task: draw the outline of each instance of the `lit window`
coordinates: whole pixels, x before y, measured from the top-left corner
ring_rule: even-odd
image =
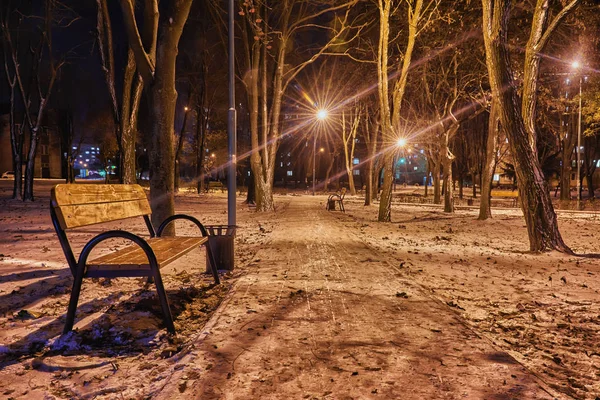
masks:
[[[353,164],[355,165],[359,164],[360,160],[359,162],[359,158],[354,158],[353,160]]]
[[[287,174],[287,176],[293,176],[293,171],[289,171],[288,169]]]
[[[90,152],[88,151],[86,151],[85,154],[90,154]]]
[[[84,161],[88,162],[91,160],[87,159]]]
[[[353,175],[357,176],[360,175],[360,170],[353,170]]]
[[[416,167],[415,165],[414,170],[417,171],[418,169],[417,165]]]
[[[78,148],[75,146],[73,146],[72,149],[75,150]]]
[[[493,177],[493,181],[499,181],[500,179],[500,175],[498,174],[494,174]]]

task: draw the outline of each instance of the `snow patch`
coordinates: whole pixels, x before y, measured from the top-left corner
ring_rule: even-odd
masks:
[[[51,350],[58,351],[71,351],[80,350],[81,348],[80,337],[79,339],[73,330],[68,333],[57,337],[57,338],[49,340],[49,346]]]

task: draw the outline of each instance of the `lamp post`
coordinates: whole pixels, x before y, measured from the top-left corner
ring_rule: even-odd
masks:
[[[398,149],[403,150],[405,147],[407,143],[407,140],[404,138],[398,138],[396,145]],[[393,173],[394,179],[393,178],[394,186],[394,190],[395,192],[396,184],[396,170],[397,166],[396,164],[396,160],[394,159],[393,169]]]
[[[581,177],[580,173],[581,169],[581,133],[582,111],[582,83],[583,77],[581,73],[579,75],[579,101],[578,124],[577,151],[576,155],[577,163],[577,173],[576,180],[577,200],[577,208],[579,209],[581,198]],[[580,61],[574,61],[572,64],[572,68],[575,70],[579,70],[581,66]]]
[[[312,195],[315,196],[316,192],[316,147],[317,131],[315,131],[313,138],[313,167],[312,176],[313,174],[312,181]],[[323,109],[321,109],[317,111],[317,119],[321,121],[325,120],[327,118],[328,114],[327,110]]]
[[[236,192],[237,140],[236,136],[237,116],[235,106],[235,34],[234,36],[235,23],[234,19],[235,13],[235,4],[234,0],[229,0],[228,5],[228,87],[228,101],[229,105],[227,130],[228,134],[228,160],[227,181],[228,215],[228,225],[236,226]]]

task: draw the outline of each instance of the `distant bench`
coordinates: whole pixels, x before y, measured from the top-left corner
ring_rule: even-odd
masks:
[[[336,208],[336,204],[338,205],[340,210],[345,213],[345,210],[343,202],[346,192],[346,188],[342,188],[341,192],[338,194],[333,194],[329,196],[326,205],[326,210],[330,211],[334,211]]]
[[[208,233],[202,224],[194,217],[181,214],[169,217],[155,230],[150,220],[151,208],[143,188],[139,185],[103,184],[59,184],[52,189],[50,210],[52,221],[65,256],[74,278],[73,286],[63,333],[68,333],[72,329],[83,278],[148,277],[148,282],[154,281],[163,313],[164,323],[169,333],[175,333],[172,316],[160,272],[160,268],[176,260],[190,251],[205,245],[215,283],[220,284],[215,260],[208,242]],[[83,248],[77,262],[65,231],[81,227],[139,216],[143,216],[150,238],[146,239],[132,233],[121,230],[111,230],[101,233],[90,240]],[[201,236],[191,237],[161,237],[165,226],[179,218],[193,222],[199,229]],[[131,241],[132,245],[88,261],[89,253],[101,242],[114,238],[122,238]]]
[[[207,192],[214,191],[215,191],[218,189],[220,189],[223,194],[224,190],[224,185],[219,181],[209,181],[208,184],[207,189],[206,187]]]

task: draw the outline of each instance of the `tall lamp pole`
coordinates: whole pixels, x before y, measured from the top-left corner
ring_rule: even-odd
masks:
[[[312,195],[315,196],[316,182],[316,141],[317,133],[316,130],[313,136],[313,167],[312,176],[313,174],[312,181]]]
[[[577,208],[579,209],[581,198],[581,174],[580,176],[581,168],[581,133],[582,111],[582,80],[583,78],[580,72],[579,77],[579,102],[578,125],[577,152],[576,154],[577,164],[576,188],[577,192]],[[572,64],[573,69],[579,70],[581,65],[578,61],[574,61]]]
[[[312,176],[313,174],[312,183],[312,195],[315,196],[316,192],[316,145],[317,133],[316,129],[314,134],[313,141],[313,167]],[[328,116],[328,112],[324,109],[321,109],[317,111],[317,119],[321,121],[325,120]]]
[[[227,129],[228,133],[228,177],[227,181],[228,199],[228,225],[236,225],[236,166],[237,162],[236,157],[237,146],[236,135],[236,120],[235,97],[235,66],[234,59],[235,53],[234,36],[234,17],[235,13],[234,0],[229,0],[228,17],[229,17],[228,26],[228,45],[229,59],[228,72],[229,98],[228,121]]]
[[[579,203],[581,200],[581,176],[580,172],[581,166],[581,139],[582,117],[582,76],[580,76],[579,83],[580,83],[579,88],[579,107],[578,124],[577,157],[577,191],[578,209],[579,207]]]

